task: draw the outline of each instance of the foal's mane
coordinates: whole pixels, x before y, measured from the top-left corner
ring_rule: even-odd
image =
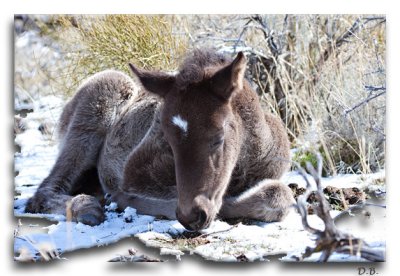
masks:
[[[215,67],[217,68],[225,65],[232,60],[225,55],[217,52],[213,49],[205,48],[207,49],[196,49],[192,51],[190,55],[186,57],[179,69],[179,74],[177,75],[176,84],[179,89],[185,89],[188,85],[201,82],[204,79],[206,68]]]

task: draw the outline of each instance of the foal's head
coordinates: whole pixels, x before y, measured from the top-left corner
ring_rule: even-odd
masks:
[[[177,75],[171,75],[166,73],[145,71],[130,65],[131,69],[146,89],[160,96],[165,100],[161,113],[161,124],[165,137],[172,149],[174,157],[178,196],[178,206],[176,212],[177,217],[181,224],[190,230],[197,230],[207,228],[218,212],[222,204],[222,199],[227,187],[240,150],[241,121],[236,118],[232,108],[234,95],[243,89],[244,75],[246,61],[243,53],[239,53],[232,62],[228,62],[223,56],[213,53],[198,51],[188,58]]]

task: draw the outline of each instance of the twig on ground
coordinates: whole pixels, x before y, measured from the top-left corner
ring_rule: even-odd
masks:
[[[158,259],[149,257],[145,255],[129,256],[120,255],[109,260],[108,262],[165,262],[162,260]]]
[[[308,171],[313,178],[317,186],[316,197],[320,204],[314,207],[315,213],[323,221],[325,226],[324,230],[319,230],[312,227],[308,224],[305,204],[306,196],[311,193],[311,185],[308,180],[306,172],[302,168],[298,169],[300,173],[306,181],[307,185],[307,190],[299,199],[297,205],[300,214],[302,218],[302,222],[305,229],[311,233],[317,236],[315,248],[307,247],[305,252],[302,256],[301,259],[307,258],[314,253],[321,252],[322,254],[319,261],[326,262],[333,252],[360,256],[365,259],[375,262],[380,262],[385,260],[384,252],[381,250],[372,249],[361,239],[353,237],[352,235],[341,231],[335,226],[334,219],[331,217],[329,203],[324,196],[321,183],[322,165],[322,158],[320,154],[316,153],[318,162],[317,165],[317,170],[308,162],[306,166]]]
[[[344,210],[333,218],[334,221],[338,220],[340,218],[344,215],[346,214],[350,214],[353,210],[360,209],[362,209],[367,206],[378,207],[382,208],[386,208],[386,206],[385,205],[381,205],[377,204],[362,202],[364,203],[356,204],[358,205],[353,205]]]
[[[118,255],[115,257],[109,260],[108,262],[164,262],[164,261],[159,259],[150,257],[142,254],[143,255],[137,255],[138,251],[136,249],[132,248],[130,249],[128,249],[128,251],[129,255]]]
[[[205,233],[201,235],[200,235],[197,237],[195,238],[202,238],[212,235],[221,233],[228,232],[233,229],[237,227],[239,224],[240,223],[236,223],[236,224],[229,228],[224,230],[221,230],[209,233]]]

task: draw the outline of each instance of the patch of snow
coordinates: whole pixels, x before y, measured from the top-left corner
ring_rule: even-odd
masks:
[[[80,223],[60,221],[56,224],[51,225],[45,228],[49,231],[43,235],[43,233],[28,235],[17,236],[14,245],[14,252],[20,252],[29,250],[33,256],[37,254],[38,249],[41,244],[50,244],[57,252],[62,253],[84,248],[106,245],[141,232],[147,232],[149,228],[148,225],[154,221],[154,217],[144,215],[136,217],[131,223],[127,223],[120,214],[113,212],[106,212],[107,220],[98,226],[90,226]]]
[[[370,192],[374,192],[377,194],[386,194],[386,188],[384,184],[385,178],[385,169],[375,173],[369,174],[340,174],[336,176],[332,177],[323,177],[321,180],[321,184],[323,188],[329,186],[333,186],[339,188],[351,188],[356,187],[362,190],[368,189]],[[306,187],[306,183],[304,179],[298,172],[294,171],[290,171],[282,177],[282,181],[287,184],[295,183],[304,188]],[[307,175],[307,178],[311,185],[315,187],[315,183],[311,175]]]
[[[233,54],[240,52],[249,52],[253,50],[251,47],[243,46],[236,46],[236,47],[232,45],[233,46],[227,46],[225,45],[219,49],[218,48],[218,52],[222,53],[226,53]]]
[[[185,255],[183,254],[185,253],[179,250],[172,249],[166,248],[161,248],[160,251],[160,255],[173,255],[175,256],[177,261],[181,261],[181,255]]]
[[[21,194],[20,198],[27,198],[33,195],[37,187],[49,173],[54,164],[56,158],[58,154],[58,147],[55,140],[55,134],[48,137],[42,134],[38,127],[45,121],[52,122],[48,124],[50,133],[55,133],[55,130],[59,116],[61,115],[63,104],[61,99],[53,96],[47,96],[36,102],[34,108],[34,112],[27,114],[26,118],[21,119],[26,131],[16,135],[15,142],[21,148],[20,152],[15,153],[14,164],[14,171],[19,174],[14,179],[16,193]]]
[[[131,222],[133,221],[135,217],[137,217],[136,209],[129,207],[128,206],[125,210],[124,215],[123,213],[123,217],[125,221],[126,222]],[[115,208],[114,210],[116,210]]]
[[[105,209],[108,211],[113,211],[117,210],[118,206],[117,207],[117,203],[113,202],[112,201],[109,205],[105,206]]]

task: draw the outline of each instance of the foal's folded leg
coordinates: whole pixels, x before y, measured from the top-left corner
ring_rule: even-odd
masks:
[[[295,202],[292,192],[289,188],[278,180],[263,180],[255,186],[236,197],[225,198],[221,209],[219,213],[219,216],[226,219],[233,218],[248,218],[265,221],[280,221],[284,219]]]
[[[96,198],[92,196],[82,194],[74,197],[70,194],[76,182],[83,173],[94,166],[96,161],[97,155],[102,142],[101,137],[93,133],[89,133],[77,140],[72,134],[65,136],[65,143],[61,150],[56,162],[49,175],[41,184],[33,197],[28,200],[25,211],[29,213],[38,213],[61,214],[65,215],[73,221],[76,221],[91,225],[96,225],[100,223],[104,220],[104,213],[100,204]]]
[[[132,207],[136,209],[139,214],[143,214],[155,216],[160,216],[169,219],[175,220],[176,218],[177,198],[165,199],[140,195],[127,194],[127,193],[121,191],[117,191],[112,195],[111,200],[117,203],[118,207],[121,211],[128,207]]]

